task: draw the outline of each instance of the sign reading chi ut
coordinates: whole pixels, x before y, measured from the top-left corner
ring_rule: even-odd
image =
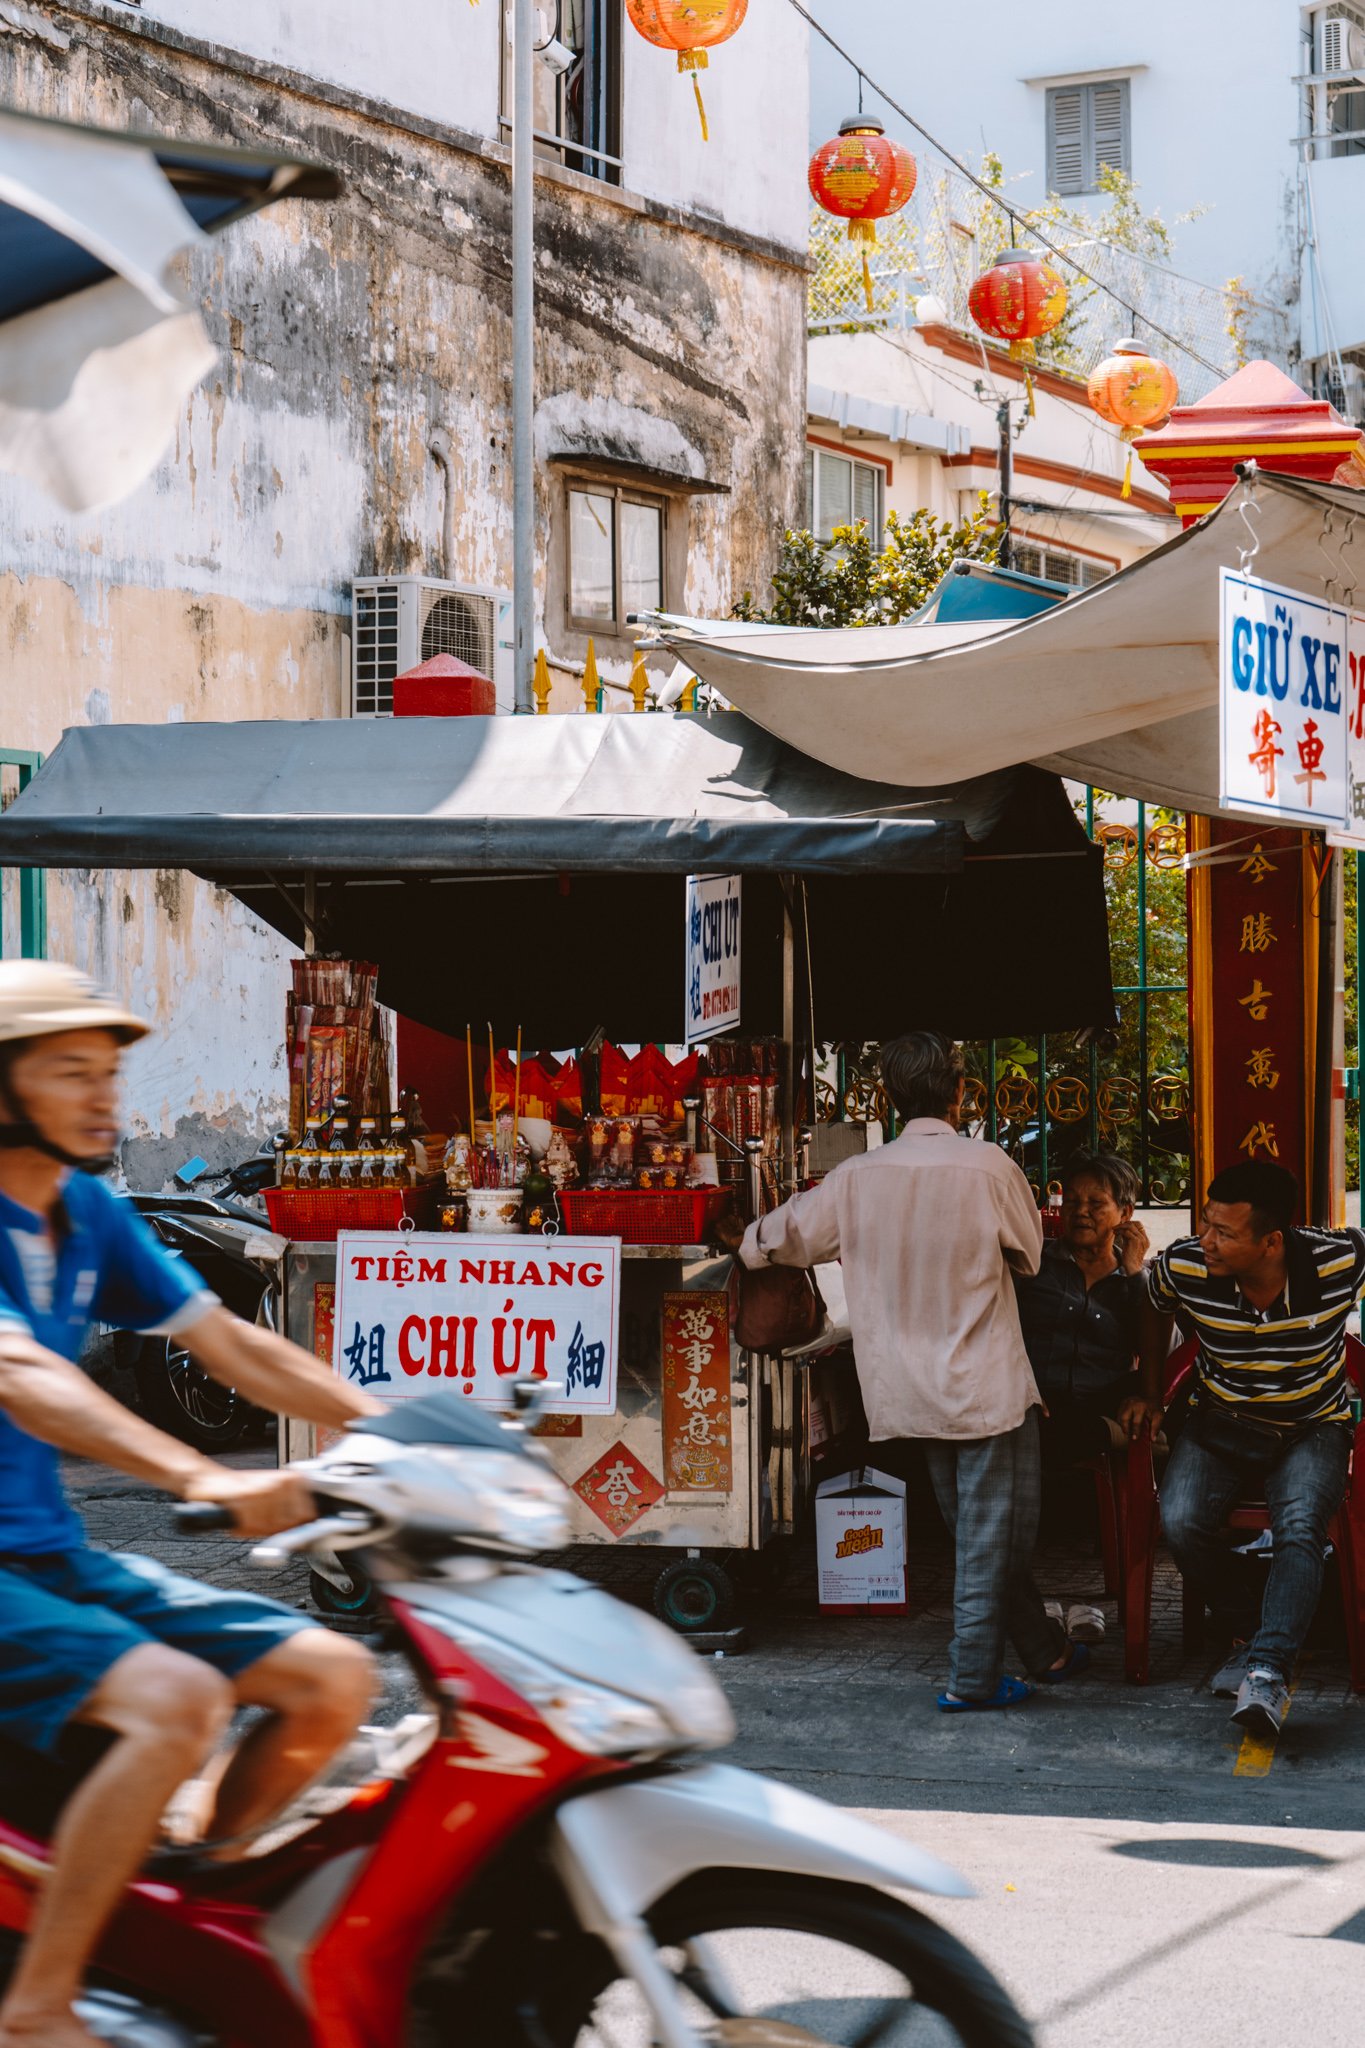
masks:
[[[544,1239],[385,1233],[343,1233],[338,1236],[333,1361],[339,1375],[391,1401],[430,1392],[436,1384],[454,1385],[477,1402],[506,1406],[514,1381],[555,1382],[564,1390],[548,1407],[554,1414],[613,1413],[616,1407],[621,1242],[616,1239]]]
[[[1225,568],[1220,571],[1220,802],[1225,806],[1311,826],[1340,829],[1347,817],[1347,707],[1350,678],[1347,612],[1319,599]]]
[[[741,880],[737,875],[688,876],[687,881],[684,974],[686,1002],[684,1042],[692,1044],[737,1027],[740,1021]]]

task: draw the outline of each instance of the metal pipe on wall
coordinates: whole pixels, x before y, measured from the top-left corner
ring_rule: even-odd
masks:
[[[535,25],[534,0],[515,0],[513,17],[512,246],[513,390],[513,552],[514,708],[517,713],[533,713],[535,515],[533,438],[534,414],[534,142],[533,78]]]

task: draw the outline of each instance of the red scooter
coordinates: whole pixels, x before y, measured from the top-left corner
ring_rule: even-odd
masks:
[[[526,1561],[566,1540],[565,1490],[522,1424],[500,1423],[450,1393],[434,1393],[351,1430],[307,1467],[320,1517],[257,1551],[269,1563],[313,1550],[356,1549],[430,1702],[430,1712],[366,1734],[331,1780],[312,1790],[231,1864],[172,1847],[151,1861],[111,1924],[79,2010],[89,2029],[114,2048],[780,2048],[1027,2047],[1034,2035],[997,1982],[961,1944],[883,1887],[963,1897],[970,1887],[933,1857],[801,1792],[697,1757],[732,1738],[730,1707],[706,1665],[660,1623],[570,1575]],[[45,1872],[46,1839],[74,1773],[15,1750],[0,1758],[0,1936],[16,1948]],[[177,1510],[181,1527],[223,1527],[222,1510],[202,1504]]]

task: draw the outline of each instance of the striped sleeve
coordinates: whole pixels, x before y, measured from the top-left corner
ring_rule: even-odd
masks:
[[[1151,1261],[1146,1270],[1147,1297],[1153,1307],[1162,1314],[1175,1314],[1180,1306],[1180,1298],[1172,1282],[1169,1267],[1169,1248],[1163,1250]]]

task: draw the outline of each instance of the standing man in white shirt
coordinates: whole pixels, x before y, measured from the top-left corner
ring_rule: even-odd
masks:
[[[1011,1273],[1036,1274],[1043,1242],[1038,1208],[1023,1172],[996,1145],[964,1139],[958,1129],[965,1084],[961,1049],[936,1032],[911,1032],[882,1047],[882,1083],[905,1128],[895,1142],[839,1165],[823,1182],[750,1225],[739,1248],[744,1265],[809,1265],[842,1260],[858,1373],[872,1441],[923,1439],[932,1487],[955,1543],[954,1629],[948,1687],[937,1702],[944,1713],[1012,1707],[1031,1696],[1032,1684],[1003,1673],[1007,1634],[1033,1680],[1052,1684],[1084,1670],[1089,1652],[1049,1617],[1030,1573],[1040,1508],[1039,1396],[1024,1346]]]

